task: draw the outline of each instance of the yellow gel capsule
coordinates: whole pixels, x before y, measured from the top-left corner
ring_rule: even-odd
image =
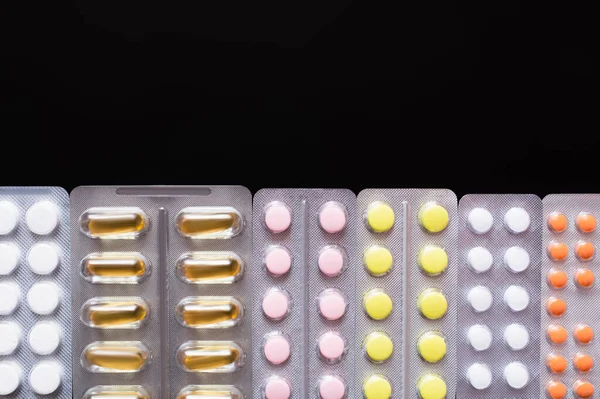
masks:
[[[151,394],[146,389],[138,385],[136,386],[96,386],[90,389],[84,394],[83,399],[152,399]]]
[[[439,332],[429,331],[420,336],[417,343],[418,352],[422,359],[429,363],[436,363],[445,357],[447,351],[447,347],[445,339]]]
[[[419,252],[417,258],[417,262],[421,269],[427,274],[431,276],[435,276],[444,272],[448,265],[448,256],[446,252],[442,247],[435,245],[425,245]]]
[[[184,253],[176,262],[176,272],[178,277],[184,282],[190,284],[229,284],[238,280],[242,277],[244,269],[244,263],[240,257],[233,252],[225,251],[199,251]]]
[[[446,314],[448,307],[448,303],[446,297],[439,289],[433,288],[428,288],[420,293],[417,298],[417,306],[422,315],[428,319],[433,320],[439,319]]]
[[[447,390],[446,384],[442,378],[438,375],[431,373],[429,373],[424,375],[418,380],[417,384],[417,388],[421,399],[442,399],[446,398]]]
[[[245,356],[241,348],[234,341],[188,341],[179,348],[176,357],[179,365],[187,372],[226,373],[234,372],[243,366]]]
[[[149,358],[150,354],[146,346],[138,341],[98,341],[90,344],[83,349],[81,357],[81,363],[84,368],[91,372],[100,373],[129,373],[138,372],[143,369]]]
[[[393,264],[393,257],[391,253],[388,249],[378,245],[373,245],[364,252],[364,262],[366,269],[371,275],[376,276],[381,276],[387,274],[390,270]]]
[[[177,399],[243,399],[244,397],[240,390],[234,386],[228,385],[191,385],[186,387],[178,394]]]
[[[388,379],[381,375],[371,375],[364,381],[363,386],[363,392],[365,399],[389,399],[392,394],[392,387]]]
[[[205,328],[207,329],[228,328],[239,324],[243,316],[243,307],[241,303],[233,297],[223,296],[216,296],[212,297],[186,297],[177,305],[176,312],[177,320],[184,326],[198,329]]]
[[[148,220],[147,216],[141,208],[135,207],[94,207],[85,211],[79,218],[80,228],[83,233],[89,237],[93,238],[108,239],[134,239],[144,233],[148,228]]]
[[[385,293],[382,289],[377,288],[369,291],[364,295],[363,300],[363,307],[365,311],[369,317],[375,320],[382,320],[387,318],[391,312],[393,307],[393,302],[389,295]]]
[[[394,346],[392,341],[390,337],[386,334],[381,332],[373,332],[368,334],[363,343],[366,354],[368,358],[372,361],[377,363],[382,362],[386,360],[392,355]]]
[[[104,329],[137,329],[145,322],[149,313],[149,306],[142,298],[136,297],[97,297],[86,301],[82,307],[81,318],[82,322],[90,327]]]
[[[233,207],[188,207],[181,210],[176,217],[176,229],[182,236],[194,239],[228,239],[237,235],[242,231],[244,224],[242,215]]]
[[[434,201],[430,201],[421,206],[418,212],[418,219],[420,224],[430,233],[437,233],[443,231],[447,226],[449,222],[449,215],[446,209]]]
[[[95,284],[137,284],[149,274],[150,265],[146,258],[141,254],[136,252],[100,252],[90,254],[83,259],[81,263],[81,274],[87,280]]]
[[[388,231],[392,228],[395,220],[395,215],[393,209],[388,203],[381,201],[375,201],[368,206],[363,216],[367,226],[372,232],[380,233]]]

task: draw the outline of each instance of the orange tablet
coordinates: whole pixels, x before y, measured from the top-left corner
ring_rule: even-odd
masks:
[[[547,252],[550,258],[557,261],[561,261],[567,258],[568,254],[568,248],[566,244],[561,242],[553,241],[548,244]]]
[[[589,288],[593,286],[595,279],[595,275],[591,270],[587,269],[578,269],[575,274],[575,280],[578,286],[582,287],[583,288]]]
[[[550,399],[562,399],[566,397],[567,393],[567,388],[562,382],[553,380],[548,383],[546,387],[546,390]]]
[[[547,329],[547,335],[551,342],[558,344],[562,344],[567,340],[568,336],[567,330],[562,326],[560,325],[551,324]]]
[[[564,372],[567,367],[567,362],[566,358],[558,354],[550,353],[546,358],[546,364],[548,368],[551,372],[559,374]]]
[[[550,315],[558,317],[558,316],[562,316],[566,310],[567,306],[565,301],[559,298],[555,297],[550,297],[546,302],[546,308],[548,312]]]
[[[596,228],[597,222],[595,217],[591,213],[587,212],[580,212],[576,218],[576,224],[579,230],[585,233],[593,232]]]
[[[568,226],[568,221],[566,217],[563,213],[559,212],[553,212],[548,216],[547,223],[549,228],[555,232],[562,232],[566,230]]]
[[[550,287],[557,289],[563,288],[567,285],[568,281],[568,277],[567,273],[562,270],[555,269],[551,269],[547,275],[547,282]]]
[[[573,359],[573,364],[575,368],[581,372],[586,372],[590,371],[593,367],[594,365],[594,361],[591,355],[579,352],[577,353],[576,353]]]
[[[593,258],[595,254],[595,249],[594,245],[590,242],[583,241],[579,241],[575,246],[575,253],[577,257],[581,260],[586,261],[593,259]]]
[[[594,336],[594,332],[592,328],[588,325],[582,324],[580,324],[575,327],[574,332],[574,337],[579,343],[584,344],[588,344],[592,341]]]
[[[587,381],[579,380],[577,380],[574,384],[573,389],[578,398],[585,399],[590,398],[593,396],[594,392],[594,385]]]

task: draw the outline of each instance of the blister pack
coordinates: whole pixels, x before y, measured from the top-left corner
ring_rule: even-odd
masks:
[[[600,194],[553,194],[545,197],[543,201],[543,212],[545,224],[543,231],[543,246],[546,252],[542,262],[542,330],[541,361],[544,366],[542,370],[541,388],[547,397],[553,399],[572,398],[572,399],[596,397],[595,389],[600,383],[600,377],[594,366],[597,359],[598,347],[594,334],[600,327],[600,315],[597,311],[598,301],[598,289],[595,283],[595,246],[598,242],[597,219],[600,215]]]
[[[461,198],[459,205],[459,292],[458,339],[458,399],[468,399],[539,398],[540,303],[542,203],[539,197],[529,194],[469,194]]]
[[[363,356],[356,356],[356,384],[366,399],[409,398],[433,399],[454,398],[456,381],[456,309],[457,241],[457,201],[454,193],[444,189],[365,189],[358,196],[358,211],[364,220],[359,226],[357,247],[364,266],[357,271],[357,295],[362,301],[362,310],[356,314],[356,346]]]
[[[0,398],[71,398],[71,330],[69,220],[69,198],[64,189],[57,187],[0,187]]]
[[[355,251],[356,197],[351,191],[343,189],[262,189],[254,197],[253,271],[254,305],[253,347],[254,367],[253,374],[254,398],[278,399],[299,398],[340,399],[348,397],[357,397],[353,390],[354,358],[354,306],[352,299],[354,292],[356,261]]]
[[[73,190],[71,211],[73,250],[73,319],[78,320],[73,331],[74,397],[92,399],[117,397],[141,399],[160,398],[236,398],[251,397],[251,341],[250,282],[245,275],[251,252],[251,193],[243,187],[207,186],[171,187],[167,186],[133,187],[80,187]]]

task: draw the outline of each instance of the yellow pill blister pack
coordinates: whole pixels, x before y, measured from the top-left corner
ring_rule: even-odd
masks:
[[[241,186],[133,186],[129,187],[78,187],[71,194],[73,318],[73,397],[90,399],[116,397],[143,399],[160,398],[242,398],[251,395],[251,344],[250,279],[245,278],[251,255],[251,193]]]
[[[358,212],[363,222],[357,235],[357,246],[362,255],[363,268],[357,272],[357,297],[361,298],[363,311],[356,314],[356,340],[364,355],[356,360],[355,385],[362,387],[362,395],[368,399],[386,399],[392,397],[431,399],[454,398],[456,386],[456,312],[457,222],[457,199],[452,191],[440,189],[367,189],[358,194]]]

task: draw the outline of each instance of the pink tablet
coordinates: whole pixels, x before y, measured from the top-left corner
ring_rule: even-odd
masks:
[[[292,261],[291,254],[285,247],[281,246],[272,246],[267,249],[264,258],[264,264],[268,272],[272,275],[277,276],[281,276],[287,273],[290,269]]]
[[[345,228],[347,221],[347,213],[344,205],[336,201],[331,201],[322,205],[319,210],[319,222],[322,229],[329,233],[337,233]]]
[[[279,201],[273,201],[266,206],[264,212],[264,221],[265,225],[271,232],[276,233],[280,233],[287,230],[291,223],[291,211],[289,207],[284,203]]]
[[[330,246],[323,247],[320,251],[318,259],[318,265],[320,270],[325,276],[332,277],[338,276],[342,271],[344,267],[345,261],[345,256],[343,251],[340,247],[333,245],[328,245]]]
[[[326,332],[319,337],[318,342],[318,349],[322,359],[329,363],[336,363],[340,361],[345,351],[345,341],[338,333],[332,332]]]
[[[344,381],[340,378],[336,376],[327,375],[322,377],[319,383],[319,393],[321,399],[343,399],[346,394],[346,387]]]
[[[278,376],[273,376],[268,379],[265,384],[264,389],[264,393],[265,399],[289,399],[291,396],[291,388],[289,382],[283,378]]]
[[[277,288],[271,288],[267,292],[263,298],[262,304],[262,308],[265,315],[269,318],[274,320],[278,320],[282,319],[289,313],[290,303],[289,298],[289,294],[284,290]]]
[[[318,304],[320,313],[325,319],[330,320],[338,320],[344,315],[346,310],[347,302],[343,294],[337,289],[331,288],[323,291],[319,294],[318,299]]]
[[[268,334],[267,334],[264,341],[263,350],[265,357],[271,364],[278,365],[283,363],[289,358],[290,354],[290,344],[288,338],[279,332],[273,332]]]

